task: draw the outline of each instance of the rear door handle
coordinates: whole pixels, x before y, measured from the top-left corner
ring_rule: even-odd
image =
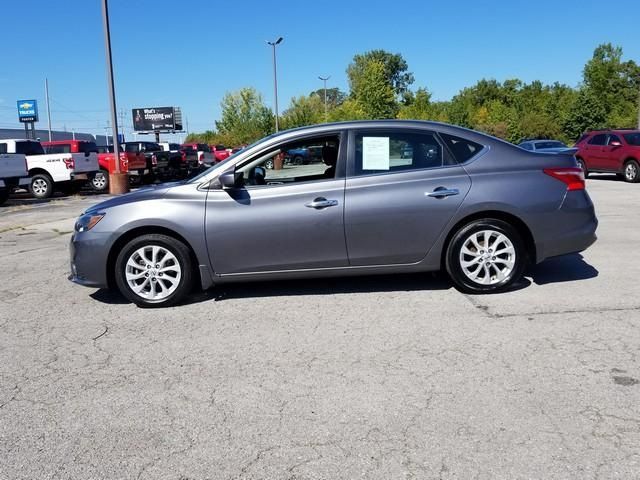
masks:
[[[456,189],[448,189],[444,187],[438,187],[432,192],[425,192],[425,196],[441,199],[449,196],[458,195],[460,190]]]
[[[311,202],[305,204],[306,207],[311,208],[317,209],[321,209],[338,205],[338,201],[336,200],[328,200],[322,197],[318,197]]]

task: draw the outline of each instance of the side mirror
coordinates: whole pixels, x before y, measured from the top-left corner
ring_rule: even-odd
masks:
[[[607,145],[614,147],[618,147],[622,146],[621,142],[619,141],[612,141]]]
[[[228,171],[224,172],[218,177],[218,181],[220,186],[223,190],[231,190],[239,188],[243,185],[243,172],[238,172],[236,173],[233,169]]]

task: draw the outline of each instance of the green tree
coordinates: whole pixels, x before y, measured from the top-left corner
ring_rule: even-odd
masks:
[[[327,88],[327,99],[328,111],[342,104],[346,99],[348,95],[336,87],[332,88]],[[320,88],[310,93],[310,97],[316,96],[320,98],[324,104],[324,88]]]
[[[431,104],[431,93],[425,88],[420,88],[414,93],[411,92],[405,96],[405,103],[400,108],[398,114],[398,118],[405,119],[428,120],[432,120],[434,117]]]
[[[383,77],[393,90],[398,99],[402,98],[404,94],[408,92],[409,86],[415,81],[412,73],[408,71],[408,66],[401,54],[393,54],[383,50],[373,50],[362,54],[356,54],[347,69],[347,75],[349,79],[350,88],[352,92],[357,89],[359,84],[369,71],[371,62],[376,62],[382,65]]]
[[[269,134],[274,131],[274,116],[270,109],[266,107],[260,94],[253,88],[244,88],[238,91],[225,94],[221,103],[221,120],[215,122],[216,128],[220,136],[226,139],[226,145],[236,145],[250,143]]]
[[[582,88],[570,108],[563,126],[564,133],[569,139],[576,140],[587,130],[592,129],[603,128],[607,126],[607,110],[601,99],[589,88]]]
[[[351,95],[353,100],[357,102],[366,119],[380,119],[395,118],[398,110],[398,106],[392,85],[385,70],[385,65],[379,60],[372,59],[358,68],[358,76],[351,78]]]
[[[287,129],[320,123],[324,122],[324,102],[318,95],[313,95],[296,97],[292,98],[290,106],[283,112],[281,122],[283,129]]]

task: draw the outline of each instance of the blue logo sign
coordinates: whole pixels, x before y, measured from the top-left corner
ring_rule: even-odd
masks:
[[[24,123],[31,122],[38,122],[38,117],[37,100],[19,100],[17,102],[19,121]]]

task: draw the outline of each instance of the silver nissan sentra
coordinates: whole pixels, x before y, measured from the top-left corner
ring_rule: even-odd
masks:
[[[206,289],[224,282],[446,270],[456,288],[469,293],[489,293],[507,289],[522,276],[525,267],[553,256],[582,251],[595,242],[597,221],[582,173],[572,155],[532,153],[501,140],[463,128],[432,122],[391,120],[336,123],[296,129],[269,136],[189,180],[147,188],[94,205],[77,219],[70,246],[72,282],[95,288],[117,287],[127,299],[142,307],[167,306],[178,303],[195,287]]]

